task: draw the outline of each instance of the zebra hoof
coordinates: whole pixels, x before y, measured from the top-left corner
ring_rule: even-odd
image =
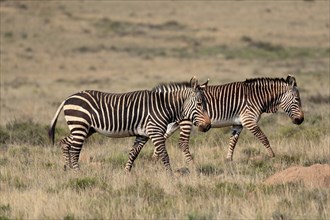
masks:
[[[125,174],[130,174],[131,172],[131,168],[132,167],[128,166],[126,168],[125,166],[124,172],[125,170]]]
[[[273,152],[269,153],[269,157],[272,158],[276,157],[275,156],[275,154],[276,153]]]

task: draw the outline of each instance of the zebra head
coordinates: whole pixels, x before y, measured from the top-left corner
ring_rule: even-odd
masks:
[[[190,80],[190,85],[191,89],[183,105],[183,109],[182,116],[192,121],[194,125],[198,127],[199,131],[205,132],[209,130],[211,126],[211,121],[207,113],[206,106],[206,100],[204,96],[204,91],[207,86],[208,82],[208,81],[201,85],[198,84],[198,80],[194,77]]]
[[[286,81],[288,85],[288,89],[284,94],[280,102],[280,106],[287,114],[292,120],[293,124],[301,124],[304,120],[304,114],[302,110],[301,102],[300,97],[295,78],[293,76],[289,75],[286,79]]]

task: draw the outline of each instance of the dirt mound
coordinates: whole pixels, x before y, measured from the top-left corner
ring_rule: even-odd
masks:
[[[302,182],[305,186],[318,187],[329,187],[330,189],[330,165],[328,164],[316,164],[309,167],[294,166],[284,170],[271,176],[264,181],[264,183],[268,185],[288,183],[289,182]]]

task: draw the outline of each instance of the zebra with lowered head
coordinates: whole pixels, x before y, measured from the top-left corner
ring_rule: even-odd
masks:
[[[296,80],[293,76],[289,75],[286,79],[280,78],[260,78],[248,79],[242,82],[236,82],[220,85],[209,86],[205,89],[204,93],[206,101],[206,108],[211,121],[211,128],[216,128],[232,126],[232,133],[229,142],[228,152],[226,158],[231,161],[233,158],[233,152],[241,132],[244,127],[253,133],[266,148],[270,157],[274,157],[275,155],[266,136],[257,124],[260,118],[262,113],[276,113],[280,106],[291,119],[294,124],[301,124],[304,120],[304,114],[302,110],[301,102]],[[180,127],[180,135],[179,144],[186,158],[187,162],[191,161],[192,157],[189,150],[189,140],[191,129],[191,122],[184,120],[178,123],[174,123],[168,126],[168,130],[165,136],[167,137]]]
[[[135,159],[146,142],[151,139],[155,147],[154,153],[162,159],[164,165],[167,171],[171,172],[169,157],[165,145],[165,134],[168,124],[173,123],[178,123],[182,120],[189,120],[202,131],[206,132],[210,127],[210,120],[205,109],[205,99],[202,91],[207,87],[207,82],[202,85],[198,85],[198,81],[193,77],[190,82],[161,84],[153,90],[146,90],[123,93],[106,93],[98,91],[83,91],[72,95],[65,99],[59,107],[51,123],[49,134],[50,139],[54,144],[54,136],[56,123],[61,110],[64,109],[64,115],[70,131],[70,135],[62,139],[60,142],[65,163],[64,168],[72,168],[76,171],[79,170],[78,160],[85,139],[94,133],[97,132],[110,137],[123,137],[136,136],[134,144],[129,153],[129,157],[125,167],[126,171],[130,171]]]

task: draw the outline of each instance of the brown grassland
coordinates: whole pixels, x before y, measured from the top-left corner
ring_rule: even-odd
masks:
[[[325,187],[311,187],[300,182],[275,185],[264,185],[264,179],[291,166],[309,166],[315,164],[330,164],[329,112],[330,86],[329,1],[179,1],[19,1],[8,1],[0,0],[1,24],[1,38],[0,173],[0,219],[226,219],[330,219],[330,189]],[[123,169],[134,138],[112,139],[95,134],[88,140],[81,153],[81,173],[63,172],[63,163],[59,146],[52,146],[47,138],[47,129],[58,106],[67,96],[84,89],[94,89],[111,92],[123,92],[151,88],[161,82],[185,81],[196,75],[201,82],[210,79],[210,84],[218,84],[258,77],[286,77],[288,73],[296,76],[306,120],[299,126],[293,125],[288,117],[282,112],[262,117],[259,124],[268,137],[277,157],[270,159],[261,143],[244,129],[238,142],[232,163],[226,163],[225,158],[230,132],[228,128],[211,130],[204,134],[194,130],[190,143],[195,163],[187,165],[177,144],[179,136],[177,132],[166,142],[173,170],[188,166],[190,175],[170,177],[166,175],[161,162],[154,163],[151,159],[153,145],[148,142],[139,156],[131,173],[126,175]],[[56,141],[65,136],[68,131],[62,113],[57,125]]]

